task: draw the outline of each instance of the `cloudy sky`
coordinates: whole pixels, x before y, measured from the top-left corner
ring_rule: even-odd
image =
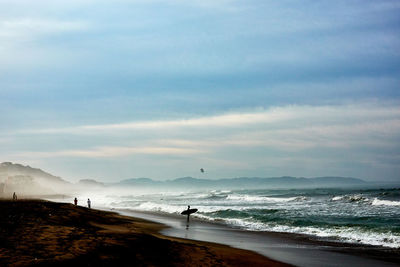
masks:
[[[116,181],[127,178],[148,177],[161,180],[187,176],[210,178],[221,178],[247,176],[351,176],[373,181],[393,180],[400,181],[400,0],[295,1],[177,0],[118,0],[114,1],[92,0],[0,0],[0,161],[11,161],[38,167],[71,181],[88,178],[104,181]]]

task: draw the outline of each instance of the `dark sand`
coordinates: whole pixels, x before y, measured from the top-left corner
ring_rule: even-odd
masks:
[[[158,232],[163,229],[163,225],[141,219],[119,215],[114,213],[86,208],[69,204],[35,200],[23,200],[15,202],[2,200],[0,204],[0,266],[102,266],[247,266],[287,266],[289,265],[272,260],[254,252],[234,248],[224,245],[163,236]]]

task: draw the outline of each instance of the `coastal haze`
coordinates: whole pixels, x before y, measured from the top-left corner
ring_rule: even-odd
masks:
[[[127,189],[127,193],[133,190],[154,192],[167,189],[171,190],[222,189],[284,189],[307,188],[357,187],[364,188],[377,186],[376,184],[365,182],[364,180],[355,178],[335,177],[300,178],[292,177],[278,177],[272,178],[248,177],[217,179],[202,179],[190,177],[185,177],[162,181],[153,180],[149,178],[134,178],[122,180],[120,182],[104,183],[91,179],[82,179],[76,183],[72,183],[57,176],[55,176],[40,169],[11,162],[0,163],[0,193],[4,196],[16,191],[25,196],[38,196],[56,194],[63,194],[67,195],[86,190],[90,193],[109,189],[114,190],[122,190]],[[391,187],[396,184],[388,183],[385,187]],[[383,187],[380,182],[379,186]]]

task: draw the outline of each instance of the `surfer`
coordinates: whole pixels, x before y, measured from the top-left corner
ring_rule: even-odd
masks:
[[[187,222],[189,222],[189,218],[190,214],[194,213],[198,211],[198,209],[190,209],[190,208],[189,204],[187,210],[182,211],[181,214],[183,215],[187,215]]]

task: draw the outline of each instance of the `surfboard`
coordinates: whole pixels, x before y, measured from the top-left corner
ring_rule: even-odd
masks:
[[[186,210],[184,210],[184,211],[180,213],[183,215],[189,215],[198,211],[198,209],[190,209]]]

